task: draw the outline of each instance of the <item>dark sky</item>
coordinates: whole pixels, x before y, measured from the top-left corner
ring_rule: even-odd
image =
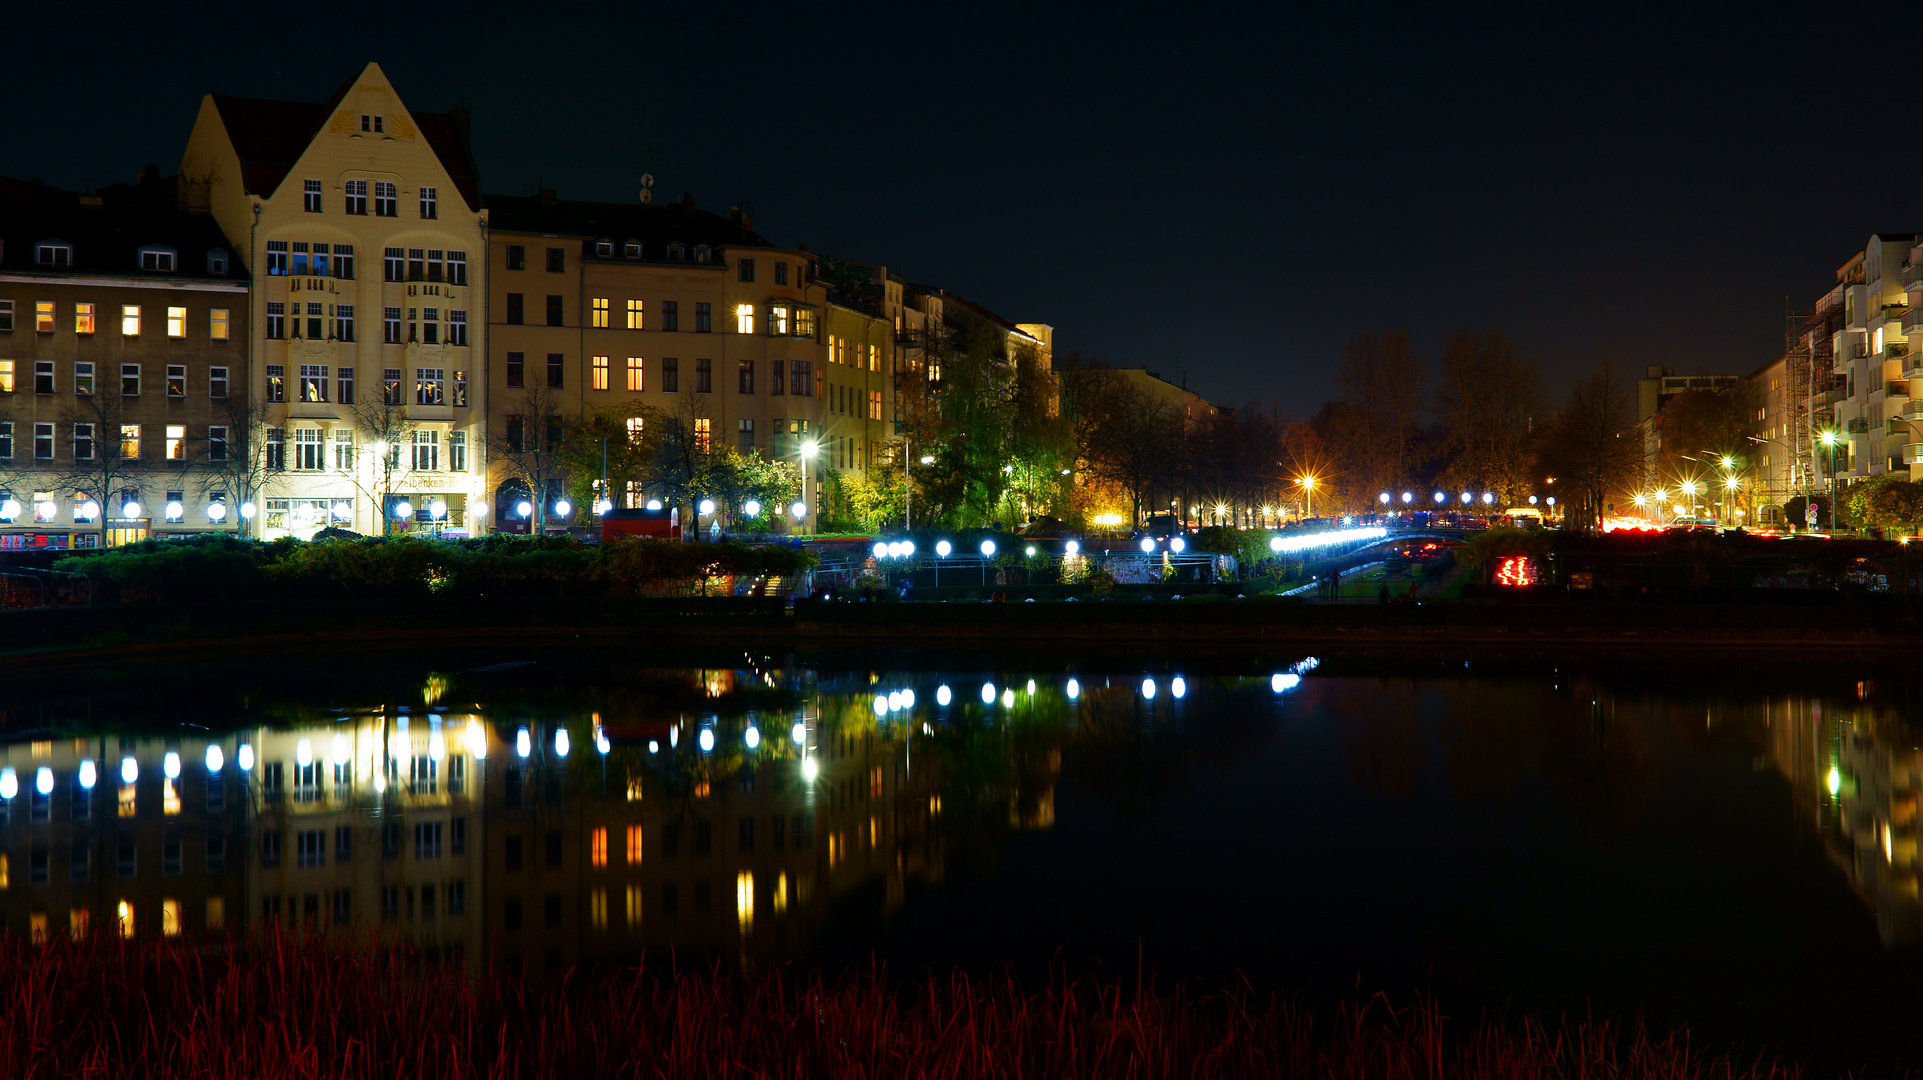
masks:
[[[76,16],[42,4],[8,12],[8,137],[0,142],[0,173],[74,186],[130,179],[143,162],[174,169],[203,92],[320,100],[369,59],[380,61],[410,108],[433,112],[472,97],[477,155],[487,189],[521,194],[538,180],[569,198],[632,199],[645,167],[668,199],[688,190],[712,210],[751,199],[758,229],[776,241],[883,263],[1020,320],[1054,324],[1058,348],[1160,371],[1223,403],[1274,399],[1299,416],[1328,398],[1344,343],[1361,328],[1406,328],[1427,356],[1455,329],[1501,326],[1543,367],[1554,404],[1596,362],[1746,374],[1780,352],[1785,297],[1805,310],[1870,233],[1918,228],[1923,149],[1903,101],[1917,74],[1827,10],[1667,4],[1633,16],[1541,4],[1518,10],[1344,5],[1087,6],[894,3],[881,5],[467,4],[343,8],[260,4],[145,5]],[[1870,87],[1893,94],[1878,113]]]

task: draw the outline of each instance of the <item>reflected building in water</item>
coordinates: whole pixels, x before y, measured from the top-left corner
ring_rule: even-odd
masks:
[[[944,872],[935,771],[914,759],[922,736],[905,713],[890,718],[866,685],[809,685],[790,708],[724,711],[733,674],[703,672],[693,684],[715,699],[716,713],[652,713],[607,723],[590,707],[526,715],[392,705],[313,716],[197,741],[169,736],[14,741],[4,747],[5,843],[0,849],[0,904],[6,932],[45,937],[107,925],[123,933],[217,933],[259,926],[334,934],[380,931],[434,957],[489,959],[529,973],[689,951],[746,963],[804,955],[833,904],[855,895],[893,911],[910,881],[939,882]]]
[[[1923,904],[1919,897],[1918,801],[1923,788],[1923,750],[1918,749],[1918,720],[1878,700],[1866,684],[1853,702],[1794,696],[1767,700],[1761,708],[1770,762],[1791,784],[1799,819],[1809,824],[1821,838],[1827,852],[1876,919],[1879,933],[1886,946],[1923,943]]]

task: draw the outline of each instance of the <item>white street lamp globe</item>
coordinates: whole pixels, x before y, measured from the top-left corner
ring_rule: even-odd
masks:
[[[819,447],[816,441],[810,440],[803,443],[800,449],[801,455],[805,458],[812,458],[817,455]]]
[[[136,782],[139,774],[138,762],[132,755],[124,756],[121,764],[120,775],[124,784],[132,784]]]
[[[1379,494],[1379,503],[1386,505],[1391,501],[1391,495],[1387,492],[1383,492]]]
[[[1141,685],[1141,692],[1143,697],[1148,700],[1152,700],[1156,696],[1157,689],[1155,681],[1151,678],[1145,678]]]
[[[35,788],[42,796],[51,794],[54,784],[52,769],[47,766],[40,766],[36,773]]]
[[[802,774],[805,781],[812,782],[819,776],[819,763],[813,758],[808,758],[803,761],[802,768]]]
[[[224,764],[224,754],[219,744],[209,744],[205,756],[205,764],[208,771],[214,773],[221,771]]]
[[[445,518],[448,512],[447,504],[442,500],[437,499],[430,503],[428,508],[430,516],[437,521]]]
[[[713,750],[715,743],[715,737],[712,728],[703,728],[700,732],[698,738],[698,744],[702,752],[707,753]]]
[[[521,518],[525,519],[530,518],[532,514],[533,506],[531,502],[527,500],[521,500],[516,507],[516,511]]]
[[[996,689],[991,681],[990,683],[984,683],[981,690],[981,698],[984,704],[992,704],[996,697]]]
[[[99,504],[91,499],[82,504],[81,511],[82,515],[89,518],[97,516],[100,510]]]
[[[952,691],[945,683],[937,687],[936,700],[938,705],[944,707],[948,706],[952,701]]]
[[[872,704],[872,708],[877,716],[885,716],[890,710],[890,704],[887,696],[879,694],[874,697]]]
[[[1079,543],[1074,540],[1068,540],[1063,547],[1066,555],[1073,556],[1079,552]]]
[[[210,520],[217,524],[223,521],[227,512],[226,505],[219,503],[213,503],[207,509],[207,515]]]
[[[21,504],[14,499],[6,499],[0,506],[0,517],[13,518],[18,517],[22,510]]]
[[[1556,503],[1556,499],[1552,496],[1547,498],[1546,500],[1546,504],[1553,507]]]
[[[946,539],[937,541],[935,549],[938,557],[945,558],[952,552],[952,546]]]
[[[790,508],[792,515],[798,520],[804,518],[807,512],[807,507],[804,501],[798,500]]]
[[[900,545],[901,550],[900,552],[901,556],[906,557],[914,555],[916,549],[914,543],[909,540],[903,540]]]
[[[1537,496],[1533,495],[1528,497],[1528,503],[1532,506],[1537,505],[1539,500]],[[1642,496],[1638,495],[1636,500],[1640,503],[1642,500]]]
[[[1031,558],[1035,556],[1037,551],[1036,547],[1032,544],[1025,547],[1025,555]]]
[[[657,511],[663,508],[662,500],[651,498],[645,503],[645,508],[652,511]]]
[[[18,795],[18,780],[15,771],[12,767],[7,767],[0,771],[0,799],[10,800]]]
[[[878,542],[872,547],[872,554],[874,558],[878,560],[889,556],[888,545],[884,543]]]
[[[133,518],[138,517],[141,511],[141,506],[136,500],[130,500],[123,504],[122,509],[123,517],[128,518]]]
[[[713,500],[703,498],[698,505],[698,511],[700,515],[705,516],[712,515],[715,511],[715,504]]]
[[[335,518],[345,520],[352,516],[352,508],[350,504],[344,501],[339,501],[332,505],[330,511]]]
[[[256,514],[256,507],[251,501],[241,504],[240,513],[243,519],[251,520]]]
[[[1438,504],[1445,502],[1446,496],[1443,492],[1437,491],[1434,496],[1434,501]]]
[[[255,753],[251,745],[243,743],[238,748],[236,758],[237,765],[244,771],[251,771],[255,762]]]
[[[572,507],[570,502],[565,499],[558,499],[554,505],[554,510],[557,516],[565,516],[571,513]]]
[[[762,507],[758,500],[750,499],[743,504],[743,510],[746,515],[750,517],[755,517],[760,515]]]
[[[601,498],[594,503],[593,512],[597,515],[605,515],[612,507],[611,499]]]
[[[1482,497],[1482,502],[1486,505],[1492,504],[1494,500],[1494,496],[1493,493],[1485,492]]]
[[[916,700],[916,695],[912,689],[905,689],[900,692],[900,708],[912,708]]]
[[[1268,545],[1271,551],[1278,554],[1283,549],[1284,543],[1283,539],[1279,536],[1270,538]]]
[[[516,749],[517,755],[524,759],[530,756],[532,747],[530,732],[526,727],[522,727],[517,730],[516,741]]]
[[[800,722],[793,723],[790,733],[792,741],[797,745],[801,745],[805,742],[806,736],[806,731],[804,723]]]
[[[992,540],[983,540],[980,545],[980,551],[983,557],[992,557],[996,551],[996,543]]]
[[[1154,550],[1155,544],[1154,539],[1145,537],[1140,542],[1140,550],[1145,553],[1150,553]]]
[[[37,514],[44,520],[51,520],[56,511],[56,506],[52,501],[38,503],[36,507]]]
[[[97,782],[97,771],[94,763],[90,758],[81,762],[78,772],[78,782],[83,789],[91,790]]]
[[[926,454],[921,456],[920,463],[926,466],[935,464],[935,457],[931,454]]]
[[[1472,493],[1466,491],[1461,493],[1460,498],[1461,502],[1466,505],[1473,501],[1473,497]]]
[[[557,756],[565,758],[568,754],[571,747],[570,736],[565,728],[556,728],[554,740],[554,748]]]
[[[1072,677],[1066,682],[1065,692],[1067,697],[1071,700],[1076,700],[1080,697],[1081,688],[1078,679]]]
[[[394,508],[394,515],[398,518],[405,520],[413,515],[413,508],[410,502],[403,501],[396,504]]]
[[[488,504],[484,501],[477,501],[470,504],[471,511],[477,515],[485,515],[489,510]]]
[[[1401,500],[1405,505],[1410,504],[1413,500],[1413,493],[1405,491],[1401,496]]]
[[[182,517],[184,513],[184,505],[177,500],[167,502],[165,509],[165,514],[171,519],[176,519]]]
[[[178,779],[181,771],[181,764],[179,754],[175,751],[167,751],[163,758],[163,774],[169,779]]]
[[[1185,538],[1175,537],[1170,540],[1170,550],[1176,553],[1180,553],[1184,551],[1186,546]]]
[[[748,749],[755,749],[759,747],[761,737],[757,727],[751,725],[747,727],[744,733],[744,743]]]
[[[1176,676],[1171,680],[1170,687],[1171,695],[1177,699],[1184,698],[1186,693],[1186,681],[1180,676]]]

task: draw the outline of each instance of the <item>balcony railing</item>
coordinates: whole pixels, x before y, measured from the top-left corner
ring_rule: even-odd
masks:
[[[1923,401],[1918,401],[1913,399],[1905,404],[1899,414],[1902,419],[1908,421],[1923,421]]]
[[[1849,420],[1845,428],[1849,434],[1867,434],[1869,430],[1868,421],[1860,417]]]
[[[1905,465],[1923,465],[1923,443],[1908,443],[1903,445],[1902,452],[1902,460]]]
[[[1884,388],[1886,397],[1901,397],[1906,398],[1910,396],[1910,389],[1908,383],[1903,381],[1889,381]]]
[[[1899,320],[1909,313],[1909,306],[1906,300],[1882,305],[1880,311],[1881,317],[1886,320]]]
[[[1913,261],[1905,263],[1901,268],[1900,277],[1902,285],[1907,289],[1916,287],[1923,279],[1919,276],[1923,271],[1923,267]]]

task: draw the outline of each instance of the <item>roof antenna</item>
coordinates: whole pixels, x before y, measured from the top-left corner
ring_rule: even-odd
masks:
[[[654,183],[654,178],[651,172],[644,171],[641,180],[641,188],[639,196],[641,205],[649,205],[652,201],[652,187]],[[651,165],[652,147],[650,142],[644,145],[644,170],[648,169]]]

